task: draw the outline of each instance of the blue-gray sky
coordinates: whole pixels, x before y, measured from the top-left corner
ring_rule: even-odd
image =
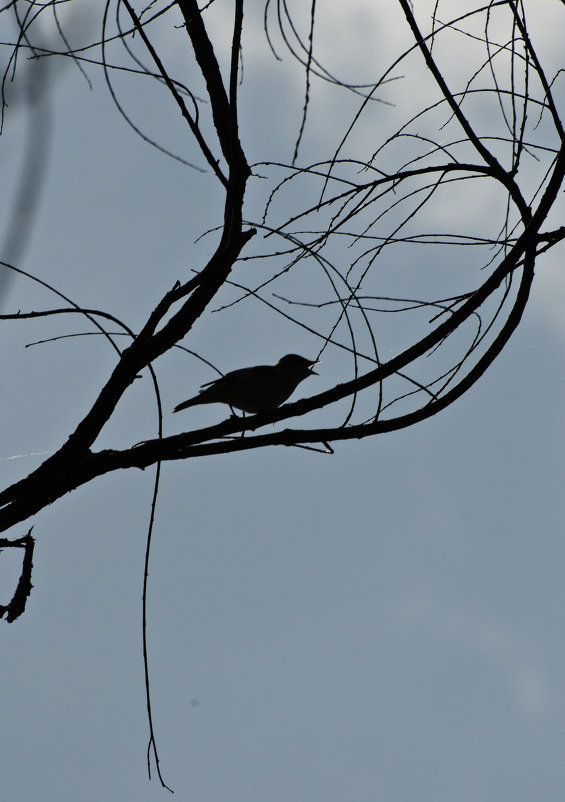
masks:
[[[565,790],[565,691],[563,468],[564,339],[561,250],[539,260],[529,309],[509,345],[478,385],[448,410],[419,426],[375,439],[339,444],[333,457],[284,448],[164,465],[149,584],[149,644],[154,716],[162,769],[177,798],[206,802],[371,801],[401,802],[562,801]],[[37,540],[32,597],[22,620],[2,627],[0,760],[3,792],[10,801],[106,802],[168,798],[156,780],[148,782],[144,765],[147,739],[141,644],[141,589],[153,471],[106,475],[53,505],[34,520]],[[87,67],[94,89],[70,66],[59,76],[54,89],[52,147],[39,217],[21,266],[52,283],[78,302],[107,309],[137,328],[162,292],[206,258],[213,240],[192,244],[196,236],[217,221],[220,198],[210,180],[165,157],[135,137],[115,111],[99,71]],[[41,457],[10,457],[54,450],[84,414],[115,360],[108,346],[95,336],[24,348],[26,343],[69,331],[87,331],[83,323],[4,323],[2,395],[5,420],[0,476],[4,484],[31,470]],[[281,130],[296,131],[302,83],[299,72],[277,72],[251,13],[245,79],[255,92],[243,98],[242,136],[254,162],[264,157]],[[187,343],[228,370],[250,362],[272,362],[290,349],[314,354],[319,343],[296,329],[264,325],[261,313],[234,324],[232,317],[212,316]],[[368,79],[383,70],[400,30],[387,4],[356,1],[347,20],[323,8],[320,36],[352,31],[376,47],[377,66],[358,77]],[[99,445],[121,447],[154,434],[154,400],[142,381],[122,402]],[[167,411],[211,377],[179,353],[158,364]],[[134,85],[133,108],[160,142],[178,150],[183,143],[181,126],[167,99],[148,113],[142,83]],[[561,47],[562,5],[534,0],[541,49],[553,65]],[[4,305],[6,311],[53,306],[50,295],[17,278]],[[304,147],[330,142],[335,111],[322,91]],[[2,167],[9,172],[22,137],[24,119],[16,114],[0,140]],[[166,418],[166,433],[222,418],[224,409],[213,407]],[[329,387],[341,364],[331,351],[296,397]],[[333,46],[339,67],[346,68],[356,50]],[[377,115],[385,127],[403,108],[382,106]],[[276,81],[285,101],[266,90],[268,80]],[[279,107],[279,119],[265,117],[264,105]]]

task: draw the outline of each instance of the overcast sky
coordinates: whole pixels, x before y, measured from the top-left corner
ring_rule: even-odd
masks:
[[[280,448],[163,465],[150,572],[148,625],[153,711],[162,771],[176,798],[202,802],[409,802],[562,802],[565,791],[565,582],[563,462],[565,382],[562,247],[539,260],[530,304],[516,335],[480,382],[452,407],[416,427],[377,438],[338,444],[334,456]],[[149,470],[108,475],[62,499],[33,519],[36,543],[32,594],[24,617],[1,627],[1,770],[3,798],[11,801],[110,802],[157,800],[170,797],[146,772],[147,731],[141,639],[141,599],[145,542],[154,473]],[[70,63],[53,77],[47,166],[32,238],[17,263],[82,304],[112,311],[137,329],[163,292],[205,262],[215,239],[194,240],[221,219],[221,197],[211,179],[156,151],[132,132],[113,105],[99,67],[84,66],[93,87]],[[0,455],[2,485],[26,474],[60,445],[90,406],[116,359],[108,345],[94,335],[25,347],[28,343],[89,328],[75,320],[3,323],[2,395],[5,424]],[[304,77],[286,57],[281,67],[269,54],[260,23],[250,12],[245,36],[242,139],[253,163],[269,157],[289,162],[299,122]],[[338,17],[330,4],[320,4],[320,52],[353,81],[371,81],[382,73],[408,35],[392,2],[357,0]],[[254,307],[253,314],[210,315],[185,343],[226,370],[257,362],[273,362],[289,350],[315,356],[321,342],[296,327],[270,322]],[[171,102],[140,80],[119,84],[131,114],[147,134],[190,161],[195,156]],[[155,408],[148,381],[141,380],[126,397],[97,445],[121,447],[155,435]],[[167,412],[214,376],[179,351],[158,364]],[[15,100],[0,145],[5,185],[0,210],[7,221],[24,146],[26,116]],[[343,112],[322,86],[315,94],[304,146],[305,159],[327,154]],[[555,71],[562,50],[563,5],[552,0],[530,0],[539,51]],[[418,69],[382,98],[396,103],[370,112],[381,138],[427,89]],[[59,306],[48,292],[19,277],[10,283],[3,306],[5,312]],[[340,379],[341,355],[328,349],[318,372],[294,397],[320,392]],[[222,419],[224,408],[213,406],[165,418],[166,434]],[[90,5],[67,20],[76,39],[99,39],[101,10]],[[14,554],[0,554],[1,603],[8,600]],[[181,76],[187,55],[176,32],[168,55]],[[457,50],[441,53],[460,78]],[[562,79],[555,84],[556,99],[565,105]],[[471,211],[451,209],[455,221]],[[402,349],[389,342],[384,357]],[[28,521],[9,535],[25,534]],[[445,16],[459,3],[444,3]]]

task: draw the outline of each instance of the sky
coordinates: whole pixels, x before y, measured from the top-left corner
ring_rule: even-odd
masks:
[[[163,465],[153,542],[148,595],[148,640],[154,723],[163,774],[176,799],[241,802],[450,801],[561,802],[565,789],[565,676],[563,476],[565,373],[561,247],[539,260],[529,305],[515,336],[478,384],[450,408],[417,426],[375,438],[338,444],[332,456],[281,447]],[[141,640],[141,600],[145,544],[154,474],[149,470],[115,473],[80,488],[8,534],[17,538],[35,524],[34,587],[23,618],[1,627],[0,768],[5,799],[69,802],[150,802],[171,797],[146,770],[147,727]],[[31,238],[17,259],[20,267],[48,281],[74,300],[122,316],[135,330],[162,293],[203,263],[213,248],[213,234],[193,242],[219,220],[221,198],[208,176],[189,169],[140,140],[117,113],[98,67],[84,66],[93,87],[70,63],[54,75],[50,104],[49,154]],[[88,331],[77,319],[3,323],[4,369],[0,381],[6,425],[0,453],[2,485],[25,475],[64,440],[87,410],[114,363],[113,351],[98,337],[84,336],[25,346],[58,335]],[[257,162],[282,149],[290,160],[300,116],[303,74],[270,58],[258,17],[249,12],[242,94],[242,139]],[[185,343],[226,370],[254,363],[273,362],[289,350],[315,355],[320,342],[298,328],[274,321],[254,306],[209,316]],[[390,3],[356,1],[339,17],[320,3],[320,51],[355,80],[375,79],[408,36]],[[187,159],[194,156],[168,98],[132,78],[118,85],[132,115],[149,135]],[[96,445],[122,448],[156,433],[154,398],[143,380],[128,393]],[[325,86],[315,91],[304,143],[305,159],[327,153],[345,114]],[[157,364],[166,410],[195,392],[210,372],[179,350]],[[4,185],[0,219],[8,221],[23,147],[26,115],[14,101],[0,144]],[[553,0],[536,0],[532,25],[551,66],[558,62],[563,8]],[[379,105],[369,117],[381,136],[428,90],[419,70],[394,93],[395,106]],[[12,279],[3,302],[4,312],[59,306],[50,293],[23,278]],[[346,364],[339,352],[327,350],[317,376],[302,384],[296,398],[332,387]],[[223,408],[212,406],[165,418],[166,434],[223,419]],[[88,4],[90,16],[65,19],[77,40],[99,35],[102,5]],[[0,585],[4,604],[16,574],[13,554],[0,554]],[[168,56],[180,74],[187,58],[176,32]],[[385,356],[400,350],[393,328],[383,330]],[[476,202],[471,222],[486,225],[489,209]],[[441,56],[458,71],[458,50],[447,48]],[[224,16],[217,16],[214,29],[222,39]],[[556,96],[563,104],[563,84],[555,83]],[[241,271],[263,269],[251,261]]]

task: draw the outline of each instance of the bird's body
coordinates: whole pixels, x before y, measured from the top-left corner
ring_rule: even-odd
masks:
[[[213,403],[224,403],[248,413],[254,413],[275,409],[288,399],[300,382],[315,372],[311,369],[316,362],[294,354],[287,354],[274,365],[263,365],[239,369],[228,373],[218,379],[203,385],[198,395],[176,406],[174,413],[195,405]]]

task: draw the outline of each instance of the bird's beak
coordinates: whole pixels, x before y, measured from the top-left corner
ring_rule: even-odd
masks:
[[[320,364],[320,362],[319,360],[311,363],[309,369],[311,374],[319,375],[318,374],[318,372],[312,369],[312,366],[315,365]]]

